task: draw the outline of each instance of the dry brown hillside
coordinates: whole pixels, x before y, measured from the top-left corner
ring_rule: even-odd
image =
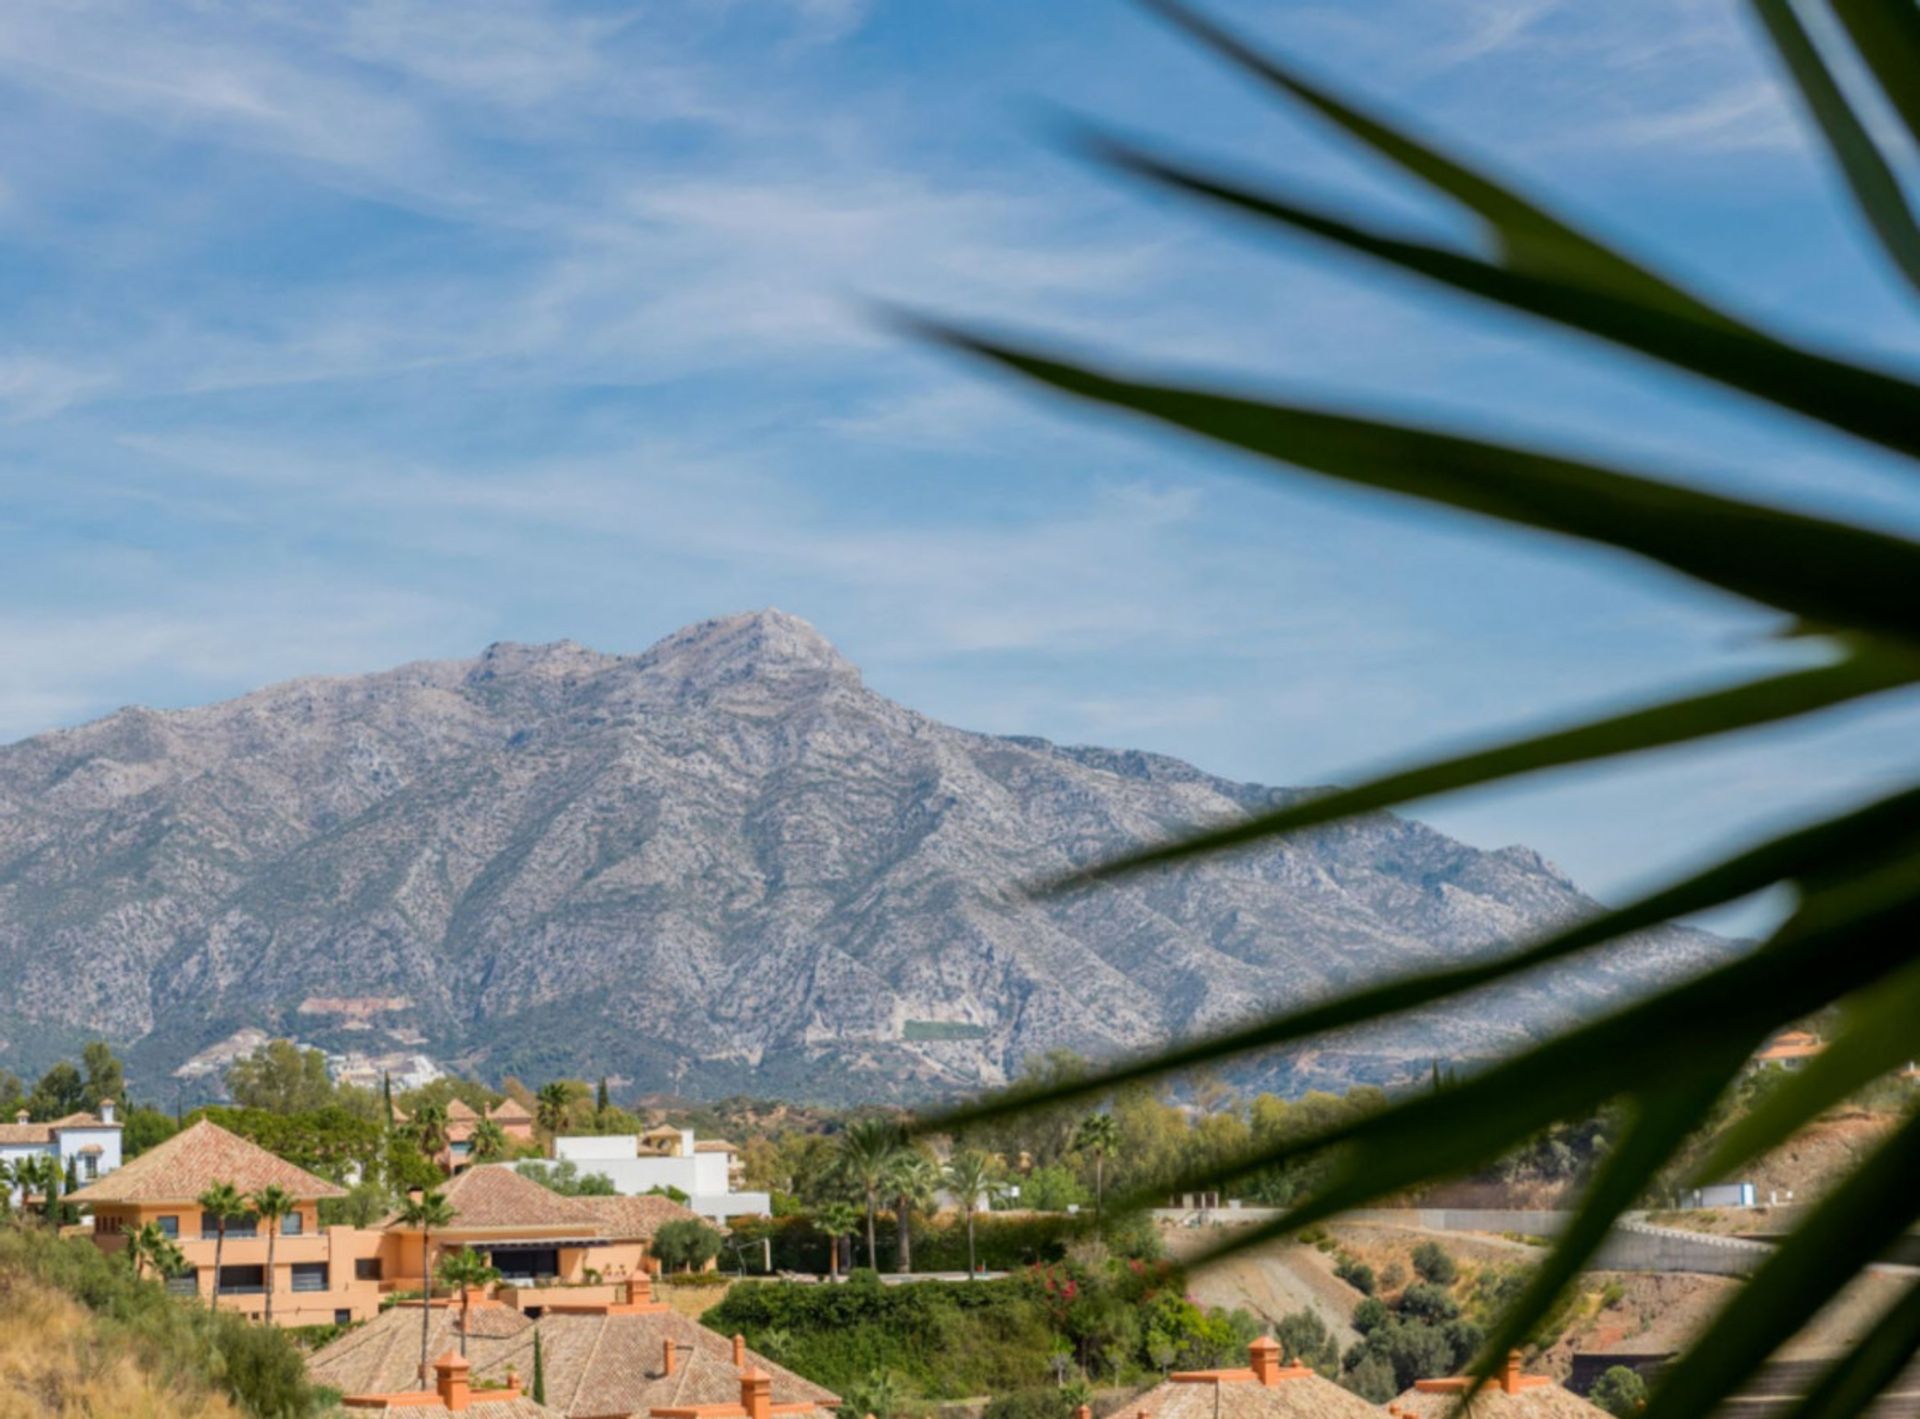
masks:
[[[125,1347],[103,1343],[90,1314],[72,1299],[33,1280],[11,1272],[0,1272],[0,1419],[238,1419],[239,1412],[226,1399],[179,1381],[168,1384],[142,1369]]]

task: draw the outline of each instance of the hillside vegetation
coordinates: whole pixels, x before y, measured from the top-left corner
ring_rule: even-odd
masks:
[[[34,1225],[0,1225],[0,1419],[42,1418],[85,1419],[308,1419],[330,1397],[308,1385],[301,1355],[287,1334],[226,1313],[214,1314],[170,1296],[157,1281],[135,1279],[124,1264],[106,1256],[84,1238],[62,1238]]]

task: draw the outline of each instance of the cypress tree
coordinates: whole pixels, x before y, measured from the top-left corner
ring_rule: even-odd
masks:
[[[390,1073],[383,1070],[382,1081],[382,1091],[384,1114],[384,1124],[391,1129],[394,1119]]]
[[[601,1076],[598,1085],[596,1099],[596,1112],[601,1115],[605,1115],[610,1107],[610,1099],[606,1076]]]
[[[533,1369],[531,1397],[535,1403],[544,1404],[546,1397],[545,1393],[544,1370],[541,1333],[536,1325],[533,1353]]]

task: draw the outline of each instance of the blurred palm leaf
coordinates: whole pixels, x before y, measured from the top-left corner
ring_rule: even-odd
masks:
[[[1158,1178],[1129,1201],[1235,1180],[1304,1157],[1329,1165],[1316,1192],[1273,1222],[1240,1230],[1221,1250],[1256,1244],[1410,1186],[1487,1164],[1550,1123],[1620,1104],[1628,1124],[1618,1146],[1588,1184],[1580,1212],[1489,1342],[1487,1362],[1535,1329],[1620,1216],[1676,1166],[1755,1047],[1782,1026],[1829,1003],[1841,1006],[1829,1051],[1725,1133],[1695,1166],[1704,1177],[1741,1165],[1907,1058],[1920,1005],[1920,781],[1747,850],[1631,903],[1491,959],[1377,984],[1035,1094],[986,1101],[937,1121],[940,1128],[1108,1093],[1122,1084],[1223,1062],[1462,997],[1617,941],[1621,936],[1773,886],[1794,892],[1798,908],[1766,941],[1697,977],[1668,985],[1455,1084],[1306,1136]],[[1920,543],[1556,454],[1322,409],[1147,379],[924,320],[915,331],[1043,385],[1227,445],[1258,460],[1615,549],[1790,617],[1792,628],[1832,647],[1827,663],[1597,718],[1417,765],[1098,866],[1053,890],[1099,890],[1099,878],[1254,845],[1351,816],[1514,777],[1778,723],[1920,683]],[[1224,205],[1268,232],[1301,233],[1504,308],[1589,336],[1920,461],[1920,386],[1898,374],[1799,345],[1719,308],[1517,191],[1173,0],[1144,2],[1274,92],[1306,107],[1484,225],[1488,256],[1381,231],[1323,204],[1095,135],[1088,145],[1100,160],[1170,191]],[[1700,1415],[1714,1409],[1920,1215],[1920,1121],[1908,1120],[1801,1223],[1656,1391],[1645,1419]],[[1920,231],[1893,165],[1789,0],[1750,0],[1763,35],[1807,107],[1870,231],[1898,273],[1920,288]],[[1831,0],[1835,41],[1847,40],[1893,110],[1920,139],[1920,13],[1909,0]],[[1920,1347],[1920,1286],[1887,1309],[1855,1356],[1831,1367],[1792,1419],[1850,1419],[1888,1385]]]

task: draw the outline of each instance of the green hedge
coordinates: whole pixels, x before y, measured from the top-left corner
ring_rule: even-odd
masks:
[[[787,1366],[844,1395],[879,1372],[896,1375],[927,1399],[946,1400],[1035,1387],[1052,1382],[1053,1334],[1046,1315],[1021,1281],[923,1282],[890,1287],[862,1269],[845,1284],[835,1286],[748,1282],[735,1286],[724,1301],[703,1316],[702,1323],[723,1333],[737,1332]]]

